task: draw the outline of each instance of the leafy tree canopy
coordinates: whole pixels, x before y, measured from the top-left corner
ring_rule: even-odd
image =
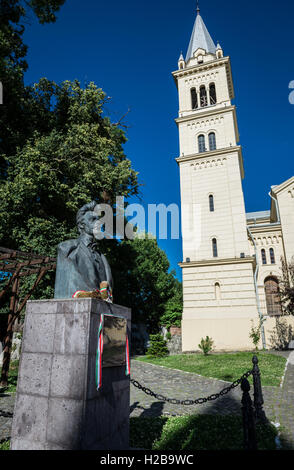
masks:
[[[161,317],[166,313],[167,303],[173,299],[180,299],[182,295],[182,289],[181,284],[175,277],[175,271],[169,272],[170,265],[166,254],[158,245],[156,240],[147,238],[135,238],[133,241],[124,239],[116,251],[113,246],[108,246],[111,250],[110,255],[115,282],[114,291],[115,302],[132,308],[132,321],[135,323],[143,323],[147,325],[150,332],[157,332],[158,328],[161,323]],[[181,316],[182,308],[179,313],[178,318]]]
[[[128,196],[138,194],[137,173],[131,168],[131,163],[126,157],[122,147],[126,140],[123,130],[102,115],[104,102],[106,98],[104,92],[91,83],[83,90],[78,82],[64,82],[60,86],[43,78],[38,85],[33,86],[34,106],[39,110],[33,114],[39,117],[39,122],[35,124],[36,129],[33,135],[22,148],[18,148],[13,157],[5,157],[8,162],[6,179],[0,186],[0,244],[25,251],[32,251],[54,255],[59,242],[76,235],[75,218],[77,210],[84,204],[92,200],[101,201],[101,193],[107,193],[110,201],[114,201],[116,195]]]

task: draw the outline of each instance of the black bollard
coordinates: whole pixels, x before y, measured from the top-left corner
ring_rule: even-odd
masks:
[[[245,377],[241,383],[241,388],[243,392],[242,401],[242,413],[243,421],[244,443],[244,450],[257,450],[257,442],[255,424],[255,420],[252,402],[249,392],[250,390],[250,385],[247,379]]]
[[[252,375],[253,375],[254,397],[255,419],[256,417],[257,422],[266,423],[267,419],[264,411],[263,408],[264,401],[263,398],[261,382],[260,371],[258,365],[258,359],[256,355],[254,355],[252,359],[253,365]]]

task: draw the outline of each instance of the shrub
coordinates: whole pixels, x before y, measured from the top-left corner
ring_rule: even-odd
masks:
[[[154,335],[150,335],[150,346],[147,351],[146,355],[153,357],[163,357],[167,355],[168,355],[167,343],[166,341],[161,334],[152,334]]]
[[[207,336],[206,335],[206,339],[202,338],[200,344],[198,345],[199,349],[203,352],[204,355],[208,355],[208,354],[213,348],[213,340]]]
[[[250,339],[251,338],[256,350],[258,350],[258,345],[260,341],[261,335],[261,329],[265,320],[264,318],[259,320],[259,323],[257,327],[254,327],[254,323],[252,319],[252,325],[249,335]]]

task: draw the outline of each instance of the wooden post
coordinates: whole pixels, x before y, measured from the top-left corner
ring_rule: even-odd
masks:
[[[245,377],[241,383],[241,388],[243,392],[242,401],[243,430],[244,434],[244,450],[257,450],[257,444],[255,424],[255,420],[252,402],[249,392],[250,390],[250,385],[247,379]]]
[[[13,282],[12,291],[10,302],[10,309],[8,318],[8,322],[6,334],[4,342],[3,359],[2,371],[1,376],[0,386],[5,388],[8,384],[8,377],[10,361],[11,354],[11,350],[13,334],[13,326],[15,318],[15,312],[17,307],[18,287],[19,279],[20,278],[16,277]]]

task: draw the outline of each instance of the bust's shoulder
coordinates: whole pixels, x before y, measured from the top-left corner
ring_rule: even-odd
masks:
[[[67,240],[63,242],[61,242],[58,246],[58,253],[65,255],[69,254],[72,250],[76,248],[78,244],[78,239],[74,239],[70,240]]]

